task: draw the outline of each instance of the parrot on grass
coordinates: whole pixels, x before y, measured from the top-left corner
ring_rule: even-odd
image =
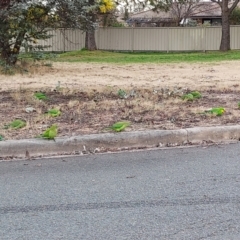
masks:
[[[54,140],[55,142],[55,137],[57,136],[58,128],[57,130],[57,126],[58,125],[54,124],[52,126],[47,129],[41,134],[40,135],[39,137],[42,138],[50,140]]]
[[[35,98],[39,100],[47,100],[48,99],[46,95],[44,93],[40,92],[35,92],[37,93],[34,93]]]
[[[10,123],[4,126],[5,129],[11,128],[14,129],[18,129],[22,128],[26,126],[26,121],[20,119],[16,119],[14,120]]]
[[[222,116],[223,113],[225,113],[225,108],[221,107],[216,107],[218,108],[213,108],[205,111],[205,113],[208,113],[213,114],[217,116]]]
[[[51,109],[47,111],[47,114],[52,117],[59,117],[57,116],[61,115],[61,111],[57,109]]]
[[[117,122],[113,124],[113,125],[108,128],[109,129],[111,129],[116,132],[120,132],[124,130],[124,129],[130,125],[130,122],[124,121],[126,122]]]
[[[198,99],[202,97],[201,93],[197,91],[193,91],[187,94],[184,94],[182,97],[183,100],[189,101],[193,101],[194,99]]]

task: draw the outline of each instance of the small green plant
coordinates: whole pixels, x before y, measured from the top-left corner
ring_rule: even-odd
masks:
[[[124,90],[120,89],[118,91],[118,96],[123,99],[123,98],[127,98],[127,94]]]
[[[187,94],[184,94],[182,97],[182,99],[188,101],[192,101],[196,99],[198,99],[202,97],[201,93],[197,91],[193,91]]]
[[[225,108],[221,107],[216,107],[218,108],[213,108],[205,111],[205,113],[209,113],[214,115],[217,116],[222,116],[225,112]]]
[[[61,111],[57,109],[51,109],[47,111],[47,114],[51,116],[52,117],[56,117],[60,115],[61,115]]]
[[[238,107],[240,110],[240,102],[238,102]]]
[[[0,136],[0,141],[3,141],[4,139],[4,138],[1,134]]]
[[[116,132],[120,132],[124,130],[124,129],[130,125],[130,122],[124,121],[126,122],[117,122],[115,123],[111,126],[109,128]]]
[[[37,93],[34,93],[35,98],[37,98],[39,100],[47,100],[48,99],[46,95],[44,93],[40,92],[35,92]]]
[[[4,126],[6,127],[3,128],[7,129],[11,128],[15,129],[19,129],[24,127],[26,126],[26,122],[22,120],[18,119],[17,119],[15,120],[14,120],[10,123]]]

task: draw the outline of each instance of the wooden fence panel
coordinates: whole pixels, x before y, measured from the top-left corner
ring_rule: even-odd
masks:
[[[203,37],[204,39],[203,33],[203,29],[201,28],[169,28],[169,40],[168,38],[169,44],[169,51],[199,51],[203,50]]]
[[[97,45],[98,49],[105,50],[112,50],[131,51],[132,49],[132,29],[130,28],[99,28],[96,34]]]
[[[205,28],[205,46],[206,46],[205,50],[219,50],[221,38],[221,27],[209,27]]]
[[[138,28],[132,28],[132,38],[133,36],[132,43],[132,50],[135,51],[143,51],[141,50],[148,51],[166,51],[166,47],[168,44],[168,29],[166,28],[146,28],[142,29]]]
[[[230,34],[231,38],[230,37],[231,45],[231,49],[240,49],[240,27],[238,26],[231,26],[230,30]]]
[[[174,51],[195,51],[218,50],[220,45],[221,35],[221,27],[193,27],[189,28],[173,27],[171,28],[99,28],[96,32],[96,41],[98,49],[102,50],[123,51],[167,51],[165,52]],[[83,49],[85,45],[85,33],[79,30],[63,29],[59,29],[55,30],[50,30],[50,33],[54,35],[51,39],[41,40],[37,44],[47,45],[51,45],[51,47],[45,50],[50,51],[71,51]],[[231,49],[240,49],[240,26],[231,26]]]

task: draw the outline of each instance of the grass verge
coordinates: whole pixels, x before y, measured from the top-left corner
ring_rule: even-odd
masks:
[[[118,121],[127,122],[131,125],[125,131],[130,131],[152,129],[177,129],[201,126],[235,125],[240,123],[239,116],[239,109],[238,104],[240,91],[234,88],[220,91],[213,89],[201,92],[202,98],[191,100],[182,100],[182,95],[192,92],[190,89],[185,89],[181,88],[177,89],[135,88],[124,89],[127,95],[121,96],[118,87],[106,88],[101,91],[94,89],[87,91],[64,89],[43,92],[48,98],[44,100],[40,100],[35,97],[34,91],[19,89],[19,91],[9,92],[10,91],[1,92],[2,99],[0,103],[0,135],[2,139],[20,139],[33,138],[39,135],[50,126],[54,124],[58,125],[58,137],[108,132],[113,130],[108,128]],[[227,110],[221,115],[210,113],[208,110],[214,107],[222,107]],[[4,127],[19,119],[26,123],[20,128]],[[56,109],[62,113],[52,116],[47,114],[52,109]]]
[[[74,51],[60,54],[58,58],[54,61],[67,62],[86,62],[109,63],[122,63],[126,64],[135,63],[173,63],[184,62],[189,63],[194,62],[192,63],[199,62],[214,62],[234,60],[240,60],[240,51],[235,50],[235,51],[222,52],[218,51],[205,52],[183,52],[185,53],[180,52],[176,53],[176,52],[167,53],[163,52],[120,52],[98,51],[90,51],[82,50],[80,51]]]

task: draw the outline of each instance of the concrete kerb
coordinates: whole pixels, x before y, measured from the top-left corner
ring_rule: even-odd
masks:
[[[102,149],[109,150],[129,149],[134,148],[170,146],[181,145],[189,143],[200,143],[204,141],[220,142],[232,140],[240,140],[240,125],[234,126],[206,127],[202,127],[174,130],[153,130],[129,132],[95,134],[88,135],[76,136],[65,138],[56,138],[55,142],[51,140],[35,139],[11,140],[0,142],[0,158],[13,157],[26,157],[26,153],[27,151],[31,156],[73,154],[86,152],[101,152]]]
[[[240,139],[240,125],[236,125],[232,126],[228,126],[208,127],[198,127],[185,129],[187,130],[188,140],[188,142],[194,143],[198,143],[204,141],[222,142],[226,141],[235,140],[239,141]]]

